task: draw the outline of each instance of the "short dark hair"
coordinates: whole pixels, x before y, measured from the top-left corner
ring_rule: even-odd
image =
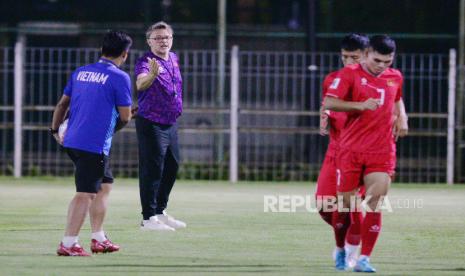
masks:
[[[132,40],[129,35],[123,32],[119,31],[110,31],[103,36],[102,50],[102,56],[113,57],[115,58],[120,56],[124,51],[128,51],[132,44]]]
[[[388,36],[386,35],[375,35],[371,37],[370,38],[370,46],[372,49],[380,54],[387,55],[395,52],[396,50],[396,44],[394,40]]]
[[[365,49],[369,46],[369,38],[365,35],[357,33],[350,33],[343,38],[341,42],[340,49],[342,49],[348,51],[364,50]]]

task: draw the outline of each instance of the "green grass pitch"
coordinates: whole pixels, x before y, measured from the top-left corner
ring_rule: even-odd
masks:
[[[334,246],[333,237],[330,227],[323,222],[317,213],[306,212],[303,208],[294,213],[264,213],[263,195],[300,195],[313,194],[315,186],[309,183],[242,183],[235,185],[224,182],[178,182],[173,191],[168,212],[187,222],[188,228],[171,233],[143,232],[139,231],[140,211],[137,179],[117,179],[111,197],[105,228],[112,240],[122,246],[122,251],[112,254],[98,255],[88,258],[56,257],[55,250],[63,234],[67,206],[74,192],[74,186],[71,178],[29,178],[18,180],[10,178],[0,178],[0,275],[273,275],[336,275],[330,255]],[[384,214],[382,233],[371,259],[380,275],[465,275],[465,185],[450,187],[445,185],[393,184],[390,194],[390,201],[394,208],[393,212]],[[83,246],[89,250],[90,231],[88,219],[81,232],[80,239]]]

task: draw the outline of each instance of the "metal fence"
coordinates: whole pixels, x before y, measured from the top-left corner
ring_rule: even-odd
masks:
[[[253,51],[238,51],[236,56],[239,68],[238,74],[237,145],[237,173],[239,180],[315,180],[326,149],[327,138],[318,135],[318,111],[321,100],[320,91],[321,83],[327,73],[341,67],[338,53],[324,53]],[[13,175],[15,145],[14,110],[22,110],[22,125],[18,130],[22,138],[21,162],[23,175],[71,175],[73,169],[72,164],[47,133],[51,120],[54,106],[60,97],[67,79],[75,68],[84,64],[98,61],[99,49],[63,48],[36,48],[26,47],[20,56],[24,65],[15,68],[15,52],[13,48],[0,48],[0,78],[2,90],[0,109],[0,143],[1,147],[0,175]],[[230,146],[231,52],[227,52],[225,91],[222,95],[217,92],[217,50],[178,50],[184,83],[184,103],[185,111],[180,121],[180,137],[182,161],[179,177],[189,179],[228,179],[230,168]],[[405,73],[404,98],[409,115],[410,135],[398,143],[398,180],[408,182],[446,182],[447,154],[448,86],[449,58],[447,54],[398,54],[394,67]],[[125,130],[115,135],[112,151],[112,165],[115,175],[131,177],[137,176],[137,143],[133,122]],[[15,77],[22,70],[24,78],[16,80],[24,85],[22,106],[15,108]],[[135,60],[144,51],[132,50],[127,62],[123,67],[132,77]]]

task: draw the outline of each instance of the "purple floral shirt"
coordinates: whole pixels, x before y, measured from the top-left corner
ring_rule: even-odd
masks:
[[[154,55],[150,50],[137,60],[135,66],[135,73],[136,79],[139,74],[149,72],[149,64],[147,58],[156,58],[160,66],[159,74],[152,84],[147,90],[139,91],[138,94],[138,115],[149,120],[157,123],[171,125],[175,123],[177,119],[182,113],[182,79],[178,61],[178,57],[170,51],[168,61]]]

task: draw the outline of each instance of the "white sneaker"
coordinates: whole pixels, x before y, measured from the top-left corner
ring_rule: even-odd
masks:
[[[185,228],[187,227],[186,223],[179,220],[174,219],[171,215],[170,217],[164,210],[163,214],[159,215],[156,215],[157,219],[164,224],[172,228],[176,229]]]
[[[165,224],[159,220],[158,220],[157,216],[153,216],[148,219],[150,220],[144,220],[142,221],[140,229],[142,230],[146,230],[165,231],[175,231],[175,229]]]
[[[351,245],[346,243],[345,247],[346,253],[346,263],[349,268],[352,268],[356,265],[358,258],[359,245]]]

